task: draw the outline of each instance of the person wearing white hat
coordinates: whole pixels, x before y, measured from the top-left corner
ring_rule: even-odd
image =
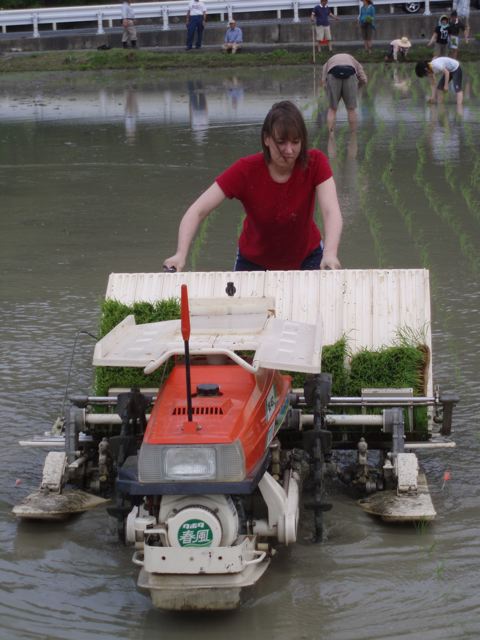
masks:
[[[242,30],[236,25],[236,21],[233,19],[229,21],[229,26],[226,32],[222,49],[227,52],[231,52],[233,55],[240,48],[243,42],[243,37]]]
[[[404,60],[405,60],[409,50],[412,46],[410,41],[405,35],[400,38],[396,39],[390,42],[390,46],[388,51],[385,57],[385,61],[393,61],[397,62],[399,57]]]

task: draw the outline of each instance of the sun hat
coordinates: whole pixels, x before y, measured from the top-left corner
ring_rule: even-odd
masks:
[[[409,48],[412,46],[410,41],[409,40],[406,36],[403,36],[400,40],[400,46],[404,48]]]

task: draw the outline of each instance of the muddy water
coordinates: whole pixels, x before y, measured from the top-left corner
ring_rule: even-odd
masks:
[[[457,113],[451,94],[444,109],[425,107],[426,88],[407,66],[370,68],[371,83],[360,99],[358,134],[349,133],[344,111],[340,111],[336,136],[328,138],[325,122],[326,104],[311,68],[176,76],[127,75],[5,76],[0,79],[0,285],[1,289],[0,398],[1,403],[0,494],[0,622],[4,639],[53,638],[57,639],[252,638],[355,640],[422,638],[426,640],[478,638],[480,634],[480,572],[478,460],[479,373],[480,239],[480,88],[475,65],[466,65],[467,95],[463,113]],[[160,271],[162,259],[174,251],[177,223],[187,204],[232,160],[258,149],[259,126],[270,105],[279,98],[293,98],[304,110],[313,144],[330,154],[346,223],[341,255],[344,267],[427,267],[431,274],[435,382],[462,395],[455,419],[456,452],[422,454],[439,517],[431,528],[389,527],[371,519],[336,489],[332,488],[334,508],[327,516],[328,538],[323,545],[311,546],[303,542],[281,552],[239,611],[228,615],[174,616],[152,610],[148,597],[137,591],[130,550],[118,546],[114,529],[102,508],[61,525],[16,523],[10,512],[13,505],[39,484],[43,452],[19,448],[17,440],[46,431],[61,410],[70,365],[72,392],[89,390],[92,339],[81,333],[73,359],[71,350],[77,330],[96,331],[99,304],[111,271]],[[229,202],[208,222],[194,248],[190,268],[200,270],[231,269],[241,211]],[[452,478],[444,484],[444,471],[449,470]]]

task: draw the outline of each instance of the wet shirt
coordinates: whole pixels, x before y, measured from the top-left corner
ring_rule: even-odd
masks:
[[[305,258],[320,245],[321,234],[313,219],[316,201],[316,186],[333,176],[327,157],[319,150],[310,150],[308,154],[309,162],[305,169],[297,162],[288,181],[284,183],[275,182],[270,175],[263,153],[248,156],[237,161],[215,180],[228,198],[236,198],[242,202],[246,215],[239,241],[239,249],[243,257],[267,269],[298,269]]]

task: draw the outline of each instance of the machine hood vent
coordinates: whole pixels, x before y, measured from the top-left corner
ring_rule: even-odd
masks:
[[[207,416],[224,415],[223,408],[218,406],[202,406],[200,407],[193,407],[192,409],[193,415],[200,416]],[[187,406],[180,406],[173,409],[172,415],[181,416],[187,416]]]

